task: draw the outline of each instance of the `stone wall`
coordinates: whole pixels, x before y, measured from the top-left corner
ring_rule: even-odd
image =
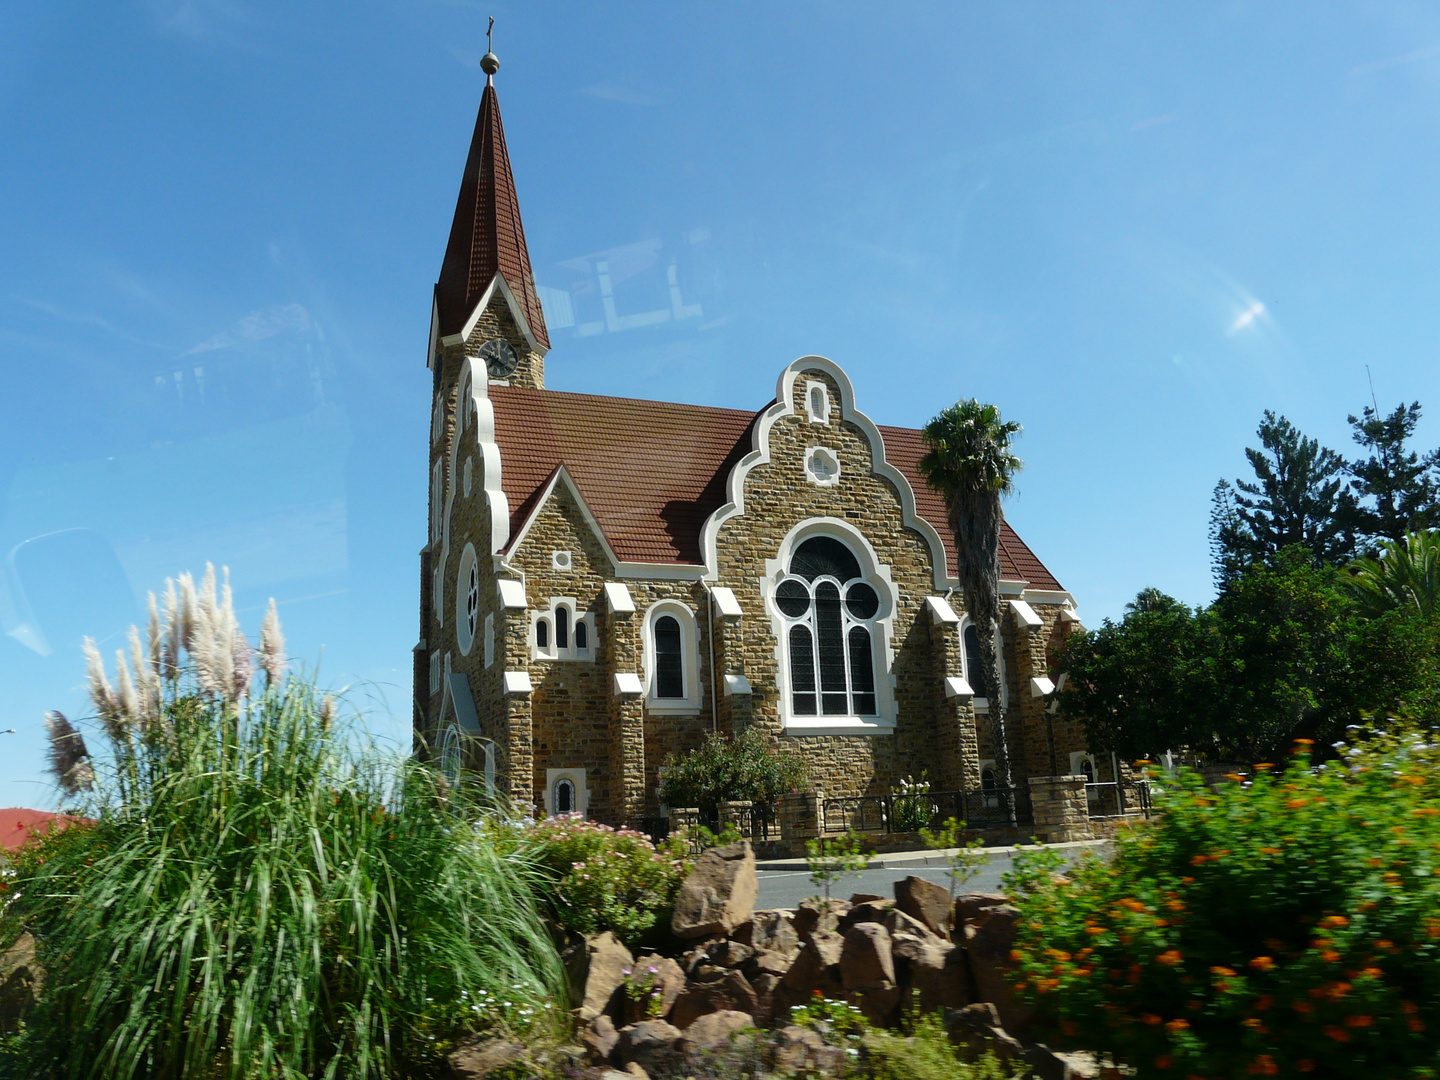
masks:
[[[1092,839],[1085,788],[1086,778],[1082,775],[1063,775],[1059,776],[1032,776],[1028,778],[1035,832],[1044,843],[1058,843]]]

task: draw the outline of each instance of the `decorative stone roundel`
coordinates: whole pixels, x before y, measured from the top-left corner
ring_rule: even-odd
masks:
[[[460,561],[456,584],[456,638],[462,654],[468,655],[473,645],[477,625],[479,602],[479,569],[475,550],[472,544],[467,544]]]
[[[806,472],[808,480],[821,486],[831,486],[838,482],[840,471],[840,463],[834,452],[824,447],[813,447],[806,453]]]

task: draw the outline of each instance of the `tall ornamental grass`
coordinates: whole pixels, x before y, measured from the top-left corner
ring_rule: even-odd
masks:
[[[65,718],[51,715],[52,759],[62,785],[94,825],[70,829],[34,850],[12,886],[6,921],[35,933],[47,982],[31,1035],[35,1068],[67,1077],[419,1077],[439,1075],[450,1044],[474,1030],[541,1036],[558,1026],[564,971],[531,896],[536,872],[521,859],[502,855],[469,823],[460,797],[424,765],[386,760],[337,722],[334,705],[304,679],[284,674],[283,645],[272,604],[258,654],[264,678],[250,679],[252,653],[237,630],[227,590],[217,599],[212,573],[197,590],[186,577],[171,585],[163,615],[153,605],[149,637],[135,633],[112,688],[91,646],[91,690],[111,753],[94,761]]]

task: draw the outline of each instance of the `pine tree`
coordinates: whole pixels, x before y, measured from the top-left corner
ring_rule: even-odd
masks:
[[[1354,556],[1354,499],[1345,484],[1346,463],[1337,453],[1306,437],[1285,418],[1267,410],[1257,432],[1262,448],[1247,448],[1245,452],[1257,479],[1253,482],[1238,478],[1232,486],[1223,479],[1214,491],[1210,530],[1217,585],[1222,589],[1244,567],[1272,560],[1280,550],[1296,544],[1309,551],[1316,563],[1344,563]]]
[[[1421,405],[1415,401],[1407,407],[1403,403],[1383,419],[1374,408],[1364,408],[1361,417],[1348,416],[1354,439],[1369,455],[1349,464],[1350,488],[1355,504],[1351,513],[1353,530],[1373,547],[1386,540],[1401,541],[1407,534],[1440,526],[1440,449],[1423,456],[1405,447],[1421,418]]]

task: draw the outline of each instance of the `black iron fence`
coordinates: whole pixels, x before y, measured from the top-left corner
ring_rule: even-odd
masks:
[[[1151,810],[1151,794],[1149,781],[1141,780],[1131,784],[1108,782],[1086,783],[1086,789],[1088,812],[1091,819],[1118,817],[1136,813],[1149,817]]]
[[[1028,816],[1018,804],[1015,789],[997,788],[976,791],[931,792],[920,794],[862,796],[822,800],[822,830],[827,833],[851,830],[858,832],[908,833],[927,828],[938,828],[951,818],[964,821],[969,828],[1027,822]]]

